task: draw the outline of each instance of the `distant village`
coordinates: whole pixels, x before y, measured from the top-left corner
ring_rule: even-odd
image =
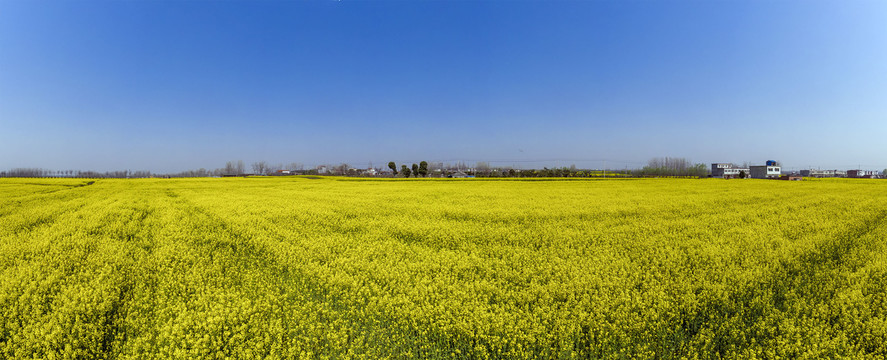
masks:
[[[807,169],[789,172],[784,171],[779,163],[773,160],[769,160],[763,165],[741,166],[731,163],[712,163],[710,177],[728,179],[741,179],[745,178],[760,179],[801,180],[805,177],[822,178],[842,177],[847,178],[885,178],[884,172],[879,173],[878,171],[858,169],[846,170],[836,170]]]
[[[249,168],[241,161],[229,161],[223,168],[190,170],[171,174],[159,174],[148,171],[132,171],[128,170],[104,172],[73,170],[54,171],[36,168],[19,168],[0,172],[0,177],[51,177],[74,178],[166,178],[191,177],[292,176],[296,175],[311,176],[386,177],[424,177],[447,178],[500,177],[651,177],[708,178],[735,179],[758,179],[801,180],[805,178],[829,178],[833,177],[882,179],[887,178],[887,168],[882,171],[859,169],[840,170],[836,169],[810,169],[787,171],[778,161],[768,160],[759,165],[744,164],[740,165],[726,162],[712,163],[710,167],[700,163],[693,163],[684,158],[664,157],[650,159],[646,166],[634,169],[583,169],[575,166],[534,169],[521,169],[505,166],[492,166],[486,162],[477,162],[470,165],[464,162],[448,163],[423,161],[411,164],[390,162],[385,167],[375,167],[370,164],[366,167],[354,167],[344,163],[337,165],[320,165],[307,168],[299,163],[273,165],[263,161],[251,163]]]

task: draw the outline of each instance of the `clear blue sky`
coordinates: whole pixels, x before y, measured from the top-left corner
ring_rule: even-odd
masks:
[[[0,1],[0,168],[37,167],[52,169],[177,171],[199,167],[220,168],[229,160],[316,164],[346,162],[354,166],[383,165],[389,161],[492,161],[494,165],[600,167],[637,167],[656,155],[686,157],[696,162],[781,160],[787,167],[886,168],[887,160],[887,1],[364,1]]]

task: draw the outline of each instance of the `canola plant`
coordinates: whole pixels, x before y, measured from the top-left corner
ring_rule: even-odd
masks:
[[[692,179],[614,179],[559,181],[258,177],[213,179],[0,179],[0,358],[237,359],[400,359],[423,358],[468,359],[667,359],[886,358],[887,349],[887,180],[784,181]]]

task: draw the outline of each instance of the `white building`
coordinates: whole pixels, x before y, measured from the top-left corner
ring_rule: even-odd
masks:
[[[870,178],[874,176],[876,172],[868,170],[855,169],[853,170],[849,170],[845,173],[847,173],[847,177],[856,178]]]
[[[814,177],[818,178],[827,177],[836,177],[836,170],[825,170],[812,169],[808,170],[800,170],[800,174],[805,177]]]
[[[841,170],[825,170],[811,169],[809,170],[800,170],[800,174],[805,177],[814,177],[818,178],[827,177],[846,177],[848,172]]]
[[[749,168],[743,168],[731,163],[713,163],[711,170],[711,176],[713,177],[729,179],[730,178],[739,178],[741,173],[744,172],[748,176],[749,172]]]
[[[759,166],[750,166],[750,177],[757,179],[770,179],[779,178],[781,175],[781,167],[777,165],[761,165]]]

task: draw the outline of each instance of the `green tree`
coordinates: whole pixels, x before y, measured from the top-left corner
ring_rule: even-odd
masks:
[[[388,163],[388,167],[392,170],[395,176],[398,174],[397,168],[395,162],[392,161]]]
[[[745,179],[747,176],[746,172],[743,170],[742,169],[739,173],[739,178],[741,179]]]
[[[423,178],[427,176],[428,170],[428,163],[425,161],[421,161],[419,165],[419,170],[420,174]]]
[[[692,175],[699,177],[705,177],[709,174],[709,170],[704,163],[698,163],[693,166],[693,167],[691,171]]]
[[[417,164],[413,163],[411,169],[412,167],[412,173],[414,177],[418,177],[420,174],[419,170],[419,166]]]
[[[401,165],[401,173],[404,177],[409,178],[411,173],[411,170],[405,165]]]

